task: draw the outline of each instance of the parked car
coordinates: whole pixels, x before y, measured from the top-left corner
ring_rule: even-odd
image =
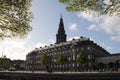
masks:
[[[7,70],[11,71],[15,71],[15,68],[13,67],[11,67]]]

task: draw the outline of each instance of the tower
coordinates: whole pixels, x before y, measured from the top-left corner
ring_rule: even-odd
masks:
[[[60,21],[58,31],[56,35],[56,43],[58,44],[62,42],[66,42],[66,36],[64,28],[64,24],[63,21],[62,16],[61,14]]]

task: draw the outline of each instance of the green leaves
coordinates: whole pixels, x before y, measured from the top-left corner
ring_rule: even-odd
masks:
[[[81,52],[77,55],[77,57],[76,62],[80,64],[82,66],[86,66],[88,64],[88,60],[86,56]]]
[[[66,60],[62,53],[59,53],[58,57],[56,61],[56,64],[60,65],[58,64],[63,64]]]
[[[66,3],[70,1],[71,0],[59,0],[59,2],[64,3]]]
[[[61,2],[66,5],[66,9],[69,11],[73,11],[77,12],[80,11],[84,11],[89,13],[93,11],[98,12],[98,14],[104,15],[102,14],[115,15],[120,16],[120,4],[119,0],[59,0],[59,2]]]
[[[33,17],[32,12],[29,10],[31,5],[32,0],[0,0],[0,39],[9,38],[15,37],[22,38],[26,37],[29,31],[33,30],[32,29],[30,25],[31,20],[32,22]]]
[[[44,53],[41,55],[40,63],[41,61],[41,64],[46,66],[49,62],[48,59],[47,55]]]
[[[10,64],[10,59],[6,58],[6,56],[2,57],[4,58],[0,58],[0,66],[5,67],[9,66]]]

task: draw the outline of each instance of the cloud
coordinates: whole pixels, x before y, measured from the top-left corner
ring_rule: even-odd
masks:
[[[88,30],[92,30],[96,29],[97,31],[96,26],[97,25],[93,24],[89,26],[88,29]]]
[[[53,39],[48,40],[50,41],[50,44],[54,44],[55,42],[55,40]]]
[[[53,39],[51,39],[49,40],[50,44],[38,42],[34,47],[37,48],[48,46],[51,44],[54,44],[55,42],[55,40]]]
[[[111,36],[111,40],[118,41],[120,41],[120,36]]]
[[[103,30],[107,33],[110,34],[116,34],[117,36],[118,32],[120,35],[120,22],[119,24],[120,18],[116,16],[111,17],[109,16],[104,16],[102,19],[101,23],[97,25],[99,26],[97,27],[101,27],[99,28]]]
[[[79,39],[81,37],[78,36],[74,36],[76,37],[70,37],[69,36],[68,41],[75,39]]]
[[[12,60],[15,59],[20,59],[25,60],[26,58],[26,53],[27,55],[29,51],[30,52],[36,48],[43,47],[48,44],[44,43],[40,43],[40,42],[34,45],[32,45],[24,41],[19,40],[7,39],[6,40],[0,41],[0,57],[4,55],[6,55],[6,57],[12,59]]]
[[[97,14],[95,12],[90,14],[88,14],[84,12],[80,12],[76,14],[81,18],[81,17],[89,21],[90,23],[91,21],[91,24],[88,28],[89,32],[91,30],[100,31],[100,30],[105,32],[106,34],[110,35],[111,38],[112,36],[111,40],[115,40],[116,42],[116,39],[112,39],[119,36],[120,36],[120,25],[119,20],[120,22],[120,17],[116,16],[111,16],[105,15],[97,16]],[[120,42],[120,39],[118,39],[119,40]]]
[[[74,23],[70,23],[69,25],[69,29],[75,31],[73,30],[77,30],[77,25]]]
[[[101,46],[106,49],[109,50],[113,49],[112,48],[111,46],[107,46],[104,42],[100,44],[102,45]]]
[[[40,42],[36,44],[35,47],[38,48],[43,47],[48,44],[44,43],[40,43]]]
[[[80,17],[81,19],[81,17],[88,20],[88,21],[93,22],[97,22],[98,20],[98,14],[97,16],[95,12],[90,14],[89,14],[85,12],[77,12],[78,17]]]
[[[21,59],[25,60],[26,56],[25,55],[32,49],[30,45],[27,43],[23,41],[19,41],[10,39],[5,39],[7,40],[1,41],[0,42],[1,47],[0,45],[0,50],[1,54],[0,52],[0,57],[4,55],[6,55],[8,58],[13,59]]]

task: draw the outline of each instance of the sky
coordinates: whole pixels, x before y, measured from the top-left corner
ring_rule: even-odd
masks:
[[[26,58],[26,54],[31,51],[35,49],[35,48],[44,47],[45,45],[49,46],[50,44],[54,44],[56,40],[56,35],[58,28],[60,19],[60,15],[62,14],[64,25],[65,30],[67,35],[67,41],[72,40],[70,39],[74,38],[76,39],[81,37],[82,36],[89,38],[102,47],[112,54],[116,53],[120,53],[120,17],[116,16],[112,16],[104,15],[99,16],[95,13],[88,14],[83,12],[67,12],[65,8],[66,6],[58,2],[58,0],[33,0],[31,8],[32,13],[33,11],[34,18],[30,25],[32,26],[33,30],[30,32],[29,33],[27,38],[25,39],[9,39],[1,40],[0,43],[0,58],[2,55],[6,55],[7,58],[14,59],[20,59],[25,60]]]

